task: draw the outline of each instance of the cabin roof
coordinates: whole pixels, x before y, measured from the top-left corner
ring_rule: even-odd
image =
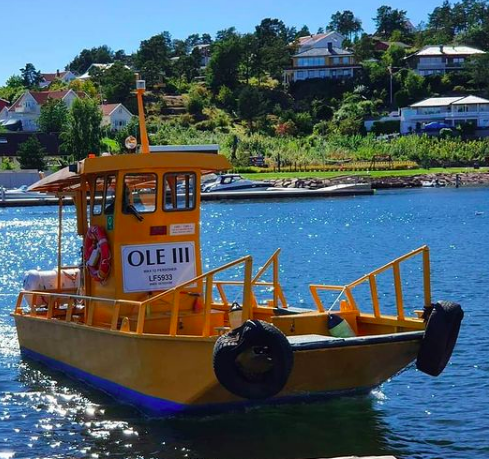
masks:
[[[227,170],[232,167],[227,158],[222,155],[198,152],[187,151],[183,152],[159,152],[147,154],[126,154],[88,158],[77,163],[78,172],[71,172],[69,166],[35,183],[29,187],[29,191],[58,192],[75,190],[79,188],[82,177],[88,174],[106,173],[113,171],[144,171],[153,172],[158,169],[172,171],[189,171],[198,170],[203,174]]]

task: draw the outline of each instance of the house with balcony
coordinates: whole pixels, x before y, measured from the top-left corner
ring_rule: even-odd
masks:
[[[432,122],[444,123],[450,127],[456,127],[461,124],[468,123],[472,123],[478,128],[489,128],[489,100],[477,96],[469,95],[470,96],[447,97],[439,97],[429,98],[401,109],[401,134],[406,134],[418,131],[425,125]]]
[[[457,71],[461,69],[467,60],[475,56],[486,54],[481,50],[467,46],[430,45],[424,47],[419,51],[405,58],[407,65],[411,68],[418,74],[423,76],[434,75],[442,75],[448,72]]]
[[[361,67],[355,63],[354,55],[352,51],[341,47],[345,39],[342,35],[336,32],[328,32],[323,34],[318,34],[299,38],[297,45],[297,52],[292,57],[292,66],[284,70],[284,83],[289,84],[296,81],[318,78],[323,79],[343,79],[352,78],[356,69]]]
[[[77,93],[71,89],[69,90],[49,91],[35,92],[27,90],[7,109],[3,109],[0,113],[0,121],[6,122],[8,121],[12,123],[19,120],[22,126],[22,130],[27,131],[38,131],[38,120],[40,115],[41,107],[50,99],[61,99],[69,109],[76,98],[84,96],[84,93]]]

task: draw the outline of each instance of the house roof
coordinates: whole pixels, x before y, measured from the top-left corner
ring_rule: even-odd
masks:
[[[28,93],[32,96],[39,105],[43,105],[50,99],[63,99],[70,92],[74,92],[77,96],[81,98],[85,97],[85,93],[81,92],[76,92],[71,89],[66,90],[50,91],[35,92],[29,91],[24,92],[14,103],[9,109],[11,111],[15,110],[16,108],[20,106],[20,103],[24,96]]]
[[[57,78],[61,78],[71,72],[69,71],[62,71],[64,72],[50,73],[41,73],[41,75],[45,81],[50,82],[54,81]]]
[[[298,40],[300,46],[312,46],[319,41],[325,38],[334,34],[342,35],[337,32],[333,31],[329,31],[325,33],[308,35],[308,36],[299,37]]]
[[[339,48],[335,48],[333,47],[331,52],[327,47],[322,48],[312,48],[294,55],[293,57],[318,57],[325,56],[346,55],[350,55],[354,54],[351,51]]]
[[[411,108],[434,107],[439,107],[453,105],[458,105],[485,104],[489,104],[489,100],[485,99],[476,96],[468,95],[470,96],[446,97],[439,97],[429,98],[411,105],[410,106]]]
[[[440,56],[444,55],[453,56],[464,56],[478,54],[485,54],[485,52],[481,50],[467,46],[461,46],[439,45],[433,45],[429,46],[426,46],[413,55],[418,56]]]
[[[115,104],[102,104],[100,107],[103,114],[103,116],[109,116],[119,107],[121,107],[130,114],[132,115],[129,111],[123,104],[119,103]]]

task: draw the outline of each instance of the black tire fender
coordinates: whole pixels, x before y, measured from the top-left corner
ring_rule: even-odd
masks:
[[[282,390],[287,382],[293,366],[294,358],[292,348],[285,335],[277,328],[271,324],[258,320],[247,320],[242,326],[218,338],[214,346],[213,359],[214,372],[221,385],[233,394],[243,398],[255,400],[265,399],[274,396]]]
[[[433,305],[433,308],[428,318],[425,332],[417,358],[416,365],[419,370],[432,376],[438,376],[445,368],[451,356],[457,340],[464,313],[460,305],[452,302],[440,301]]]

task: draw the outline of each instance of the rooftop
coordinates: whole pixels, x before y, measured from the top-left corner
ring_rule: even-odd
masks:
[[[312,48],[294,55],[295,58],[310,57],[332,56],[339,55],[353,55],[352,51],[339,48],[332,48],[331,52],[327,47],[326,47],[322,48]]]
[[[431,46],[426,46],[413,55],[418,56],[440,56],[444,55],[453,56],[464,56],[478,54],[485,54],[485,52],[481,50],[472,47],[466,46],[434,45],[429,45]]]
[[[435,107],[440,107],[454,105],[462,105],[485,104],[489,104],[489,100],[475,96],[469,95],[470,96],[446,97],[437,97],[429,98],[411,105],[409,106],[412,108]]]

